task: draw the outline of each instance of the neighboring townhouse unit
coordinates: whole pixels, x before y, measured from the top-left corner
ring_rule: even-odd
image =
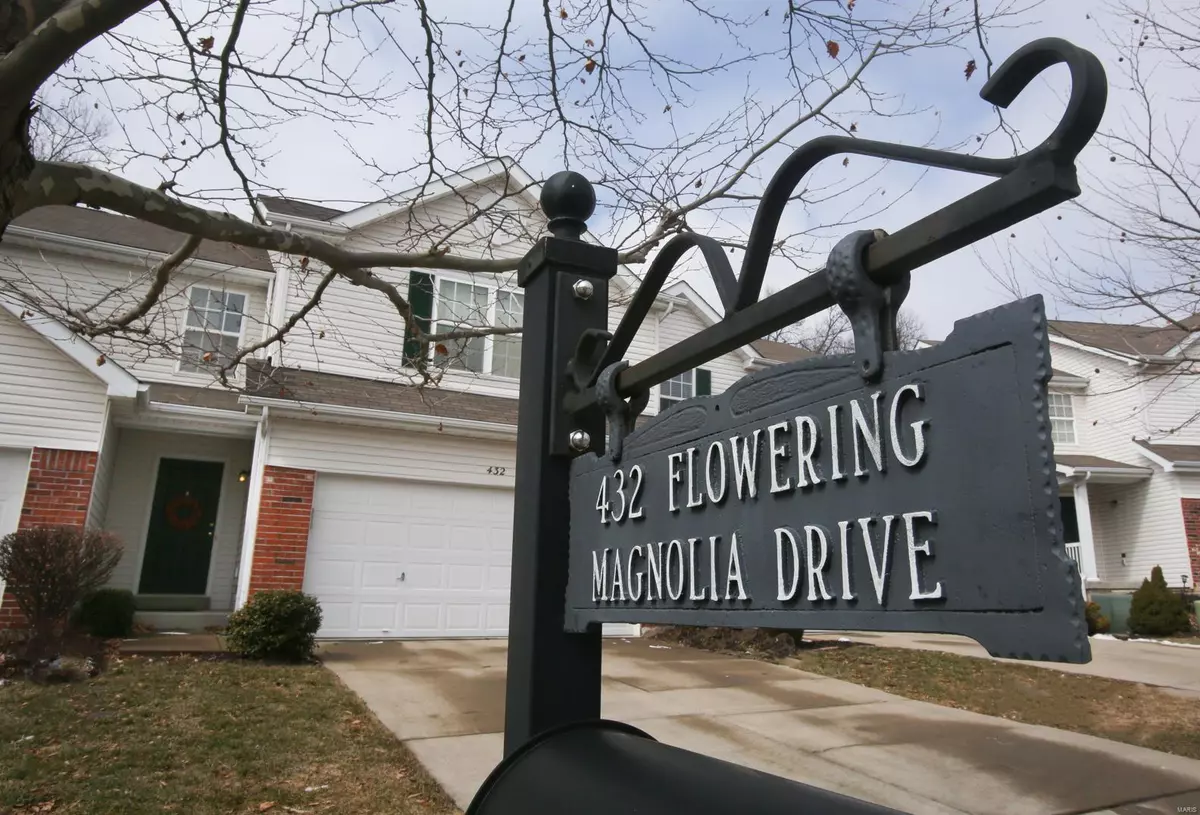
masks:
[[[1060,321],[1050,322],[1050,341],[1054,372],[1050,385],[1049,406],[1062,501],[1065,538],[1090,589],[1135,589],[1156,565],[1161,566],[1169,586],[1194,588],[1200,577],[1200,341],[1199,314],[1184,323],[1184,328]]]
[[[520,336],[478,338],[435,352],[431,363],[448,367],[437,387],[415,388],[404,324],[382,293],[337,278],[285,342],[266,346],[245,362],[235,390],[215,386],[209,362],[264,338],[308,300],[325,270],[316,263],[206,242],[169,285],[164,308],[147,318],[144,337],[84,340],[27,302],[33,291],[42,307],[112,308],[114,302],[136,303],[149,286],[148,269],[179,245],[183,236],[121,216],[82,208],[50,207],[20,217],[0,242],[0,330],[5,351],[0,360],[0,533],[37,524],[91,525],[118,534],[127,549],[111,584],[136,592],[141,620],[163,627],[194,629],[219,623],[258,589],[301,588],[319,597],[324,613],[323,637],[503,636],[507,627]],[[542,232],[535,185],[511,162],[495,160],[428,187],[346,212],[285,199],[261,198],[262,216],[278,227],[316,234],[355,249],[392,250],[427,241],[431,225],[462,222],[471,206],[504,207],[521,229],[457,234],[455,252],[520,257],[530,244],[514,235]],[[523,299],[512,278],[415,269],[376,269],[410,299],[421,323],[439,331],[483,314],[491,324],[519,325]],[[647,413],[654,414],[676,400],[722,391],[746,373],[804,355],[790,346],[765,342],[733,351],[654,389]],[[686,283],[665,290],[630,350],[640,360],[713,323],[719,317]],[[610,285],[614,326],[638,279],[624,269]],[[18,620],[11,598],[0,601],[0,626]]]

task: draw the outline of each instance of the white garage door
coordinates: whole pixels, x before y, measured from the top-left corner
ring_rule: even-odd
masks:
[[[0,449],[0,537],[15,531],[19,523],[21,509],[23,504],[31,452],[27,449]],[[4,583],[0,580],[0,602],[2,602]]]
[[[513,507],[512,490],[318,474],[303,589],[320,600],[324,620],[320,636],[336,638],[503,636],[507,631]]]

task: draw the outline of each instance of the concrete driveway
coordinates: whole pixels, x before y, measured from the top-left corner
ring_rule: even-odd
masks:
[[[638,640],[605,641],[603,716],[633,723],[663,742],[921,815],[1117,812],[1126,815],[1179,812],[1200,804],[1200,762],[1064,731],[1031,726],[906,699],[786,667]],[[329,644],[321,648],[325,664],[364,699],[387,727],[403,740],[463,808],[501,757],[506,650],[504,641],[443,641]]]
[[[1182,691],[1200,696],[1200,647],[1173,646],[1146,642],[1091,638],[1092,662],[1085,664],[1047,663],[1023,661],[1019,662],[1050,668],[1059,672],[1083,674],[1142,683]],[[813,640],[847,638],[857,642],[880,646],[939,651],[992,659],[980,645],[965,637],[950,635],[877,632],[814,632],[807,633],[806,637]],[[1000,662],[1018,662],[1000,658]]]

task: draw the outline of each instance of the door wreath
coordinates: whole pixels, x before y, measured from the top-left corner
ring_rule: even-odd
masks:
[[[185,493],[171,499],[167,504],[165,509],[166,519],[169,525],[174,529],[180,531],[186,531],[191,529],[199,523],[203,514],[203,509],[200,503],[195,497]]]

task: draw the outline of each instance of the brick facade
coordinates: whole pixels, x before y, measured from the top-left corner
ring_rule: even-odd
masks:
[[[83,527],[86,523],[98,458],[97,452],[34,448],[32,455],[18,528],[23,529],[38,526],[66,526]],[[0,604],[0,630],[21,626],[24,621],[12,596],[6,594]]]
[[[248,592],[252,595],[257,591],[267,589],[302,589],[316,474],[310,470],[267,466],[264,473]]]
[[[1192,586],[1195,587],[1200,581],[1200,499],[1183,498],[1181,502],[1185,528],[1185,536],[1187,544],[1192,576]]]

